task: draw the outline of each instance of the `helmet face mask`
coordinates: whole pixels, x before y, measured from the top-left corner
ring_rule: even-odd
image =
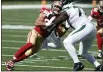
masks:
[[[62,9],[62,2],[60,1],[54,1],[51,6],[51,10],[53,11],[53,14],[58,15],[59,13]]]
[[[99,0],[98,7],[99,10],[102,14],[103,12],[103,0],[101,0],[100,2]]]

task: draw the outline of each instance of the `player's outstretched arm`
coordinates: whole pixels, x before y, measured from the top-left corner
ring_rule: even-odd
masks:
[[[60,24],[68,19],[68,16],[66,12],[62,12],[52,23],[57,25]]]
[[[50,25],[46,27],[46,30],[49,32],[53,31],[53,30],[59,26],[57,25],[61,25],[60,24],[68,19],[68,16],[66,12],[63,12],[57,16],[51,23]]]

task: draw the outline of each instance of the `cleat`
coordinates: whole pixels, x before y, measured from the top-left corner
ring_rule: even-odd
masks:
[[[99,65],[96,69],[95,67],[95,71],[103,71],[103,65]]]
[[[76,63],[74,64],[74,68],[73,71],[78,71],[83,70],[84,66],[81,62]]]
[[[5,62],[7,71],[12,71],[14,66],[14,62],[10,60],[10,61]]]

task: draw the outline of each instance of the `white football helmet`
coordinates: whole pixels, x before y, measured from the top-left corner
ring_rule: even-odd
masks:
[[[55,15],[59,14],[59,13],[62,9],[62,2],[60,1],[54,1],[51,6],[51,9]]]
[[[103,0],[100,0],[98,4],[98,8],[101,13],[103,13]]]

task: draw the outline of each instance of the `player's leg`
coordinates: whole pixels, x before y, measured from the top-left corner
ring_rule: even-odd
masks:
[[[77,53],[76,55],[76,50],[74,46],[74,42],[76,41],[73,41],[77,38],[73,36],[73,37],[69,35],[63,42],[64,44],[65,49],[66,49],[72,58],[74,62],[74,66],[73,70],[76,71],[81,70],[85,67],[84,66],[80,61],[78,58]],[[77,66],[78,66],[78,67],[77,68]]]
[[[48,49],[48,44],[47,46],[48,42],[48,38],[46,38],[43,42],[40,48],[41,49]],[[39,58],[40,56],[39,57],[38,52],[34,53],[34,54],[29,57],[31,58]]]
[[[70,33],[68,36],[63,42],[64,43],[64,46],[72,58],[74,62],[76,64],[74,65],[74,70],[82,70],[84,67],[83,65],[78,58],[77,54],[76,54],[76,50],[74,46],[75,43],[82,41],[82,39],[85,39],[85,34],[84,34],[84,31],[86,31],[86,29],[85,28],[86,26],[82,26],[82,27],[80,27],[79,29],[77,29]],[[77,67],[78,65],[79,67]],[[85,30],[84,29],[85,29]],[[84,31],[83,30],[84,30]]]
[[[37,36],[37,34],[35,30],[32,30],[28,33],[27,40],[26,44],[19,49],[15,54],[13,58],[15,62],[16,58],[17,59],[28,50],[34,46]]]
[[[6,61],[7,67],[8,70],[12,69],[12,66],[9,65],[12,65],[16,62],[18,62],[25,59],[26,58],[31,55],[33,51],[32,52],[31,48],[34,48],[36,43],[36,40],[38,36],[38,34],[35,30],[31,30],[28,34],[27,41],[27,43],[18,50],[15,54],[12,60],[8,61],[7,63]],[[10,69],[10,67],[11,67],[11,68]]]
[[[97,58],[101,58],[102,56],[102,51],[103,39],[102,37],[103,33],[103,28],[98,28],[97,35],[96,34],[97,40],[98,50],[98,54]]]
[[[75,30],[69,34],[67,38],[65,38],[65,40],[63,42],[65,47],[70,54],[72,58],[73,56],[74,63],[76,63],[80,62],[78,59],[75,48],[74,49],[74,44],[79,42],[86,38],[86,35],[90,33],[89,32],[87,29],[89,28],[85,26],[87,25],[83,25],[83,26]],[[85,33],[84,34],[84,32],[85,32]],[[70,50],[69,51],[69,49],[70,49]],[[73,53],[72,54],[72,52],[73,52]],[[76,54],[73,54],[74,53]],[[74,58],[74,56],[75,56],[75,57]],[[75,60],[76,59],[78,60]]]
[[[90,39],[82,41],[83,47],[82,56],[85,58],[92,64],[96,67],[100,65],[93,56],[88,53],[88,49],[90,49],[91,48],[93,39],[91,37]]]
[[[83,46],[82,57],[83,57],[89,61],[89,62],[95,66],[95,70],[100,71],[102,70],[100,69],[103,69],[99,62],[94,58],[95,57],[91,55],[87,52],[88,50],[89,49],[90,49],[92,45],[93,37],[90,38],[86,40],[82,41]]]
[[[31,55],[35,54],[37,51],[38,53],[38,51],[40,48],[43,42],[43,40],[40,36],[40,34],[36,33],[38,34],[35,33],[37,37],[35,38],[34,34],[33,37],[34,38],[36,39],[32,42],[34,46],[32,47],[28,50],[26,50],[26,52],[20,56],[17,60],[14,61],[17,62],[24,60],[24,59],[29,57]],[[33,40],[33,39],[32,38],[32,40]],[[30,41],[31,41],[31,40],[30,39]],[[27,42],[28,42],[28,41],[27,40]],[[35,41],[35,42],[34,43],[34,41]]]
[[[81,57],[83,48],[82,42],[80,42],[79,45],[78,57]]]
[[[22,56],[21,60],[22,59],[27,56],[24,54],[24,53],[33,46],[33,44],[29,42],[28,42],[18,50],[13,57],[12,60],[6,62],[6,66],[7,70],[12,70],[13,67],[15,62],[18,62],[18,58],[20,58]],[[32,34],[32,29],[28,34],[27,40],[28,38],[29,40],[29,38]]]
[[[19,60],[17,59],[22,56],[25,57],[27,56],[24,54],[26,50],[27,50],[32,47],[32,43],[27,43],[19,49],[15,54],[12,59],[6,62],[6,66],[7,70],[12,70],[13,67],[15,62]],[[32,35],[32,31],[31,30],[28,34],[28,38]],[[22,57],[22,59],[23,59],[23,58]]]
[[[47,39],[47,37],[43,42],[40,48],[41,49],[48,49],[47,42],[48,44]],[[39,52],[37,52],[33,54],[29,57],[32,58],[40,58],[39,54],[37,53]]]
[[[86,39],[92,32],[93,31],[97,30],[94,28],[96,27],[90,24],[87,25],[84,25],[79,28],[75,30],[71,33],[70,34],[64,41],[65,42],[63,42],[66,49],[72,58],[76,66],[76,68],[74,65],[74,69],[78,68],[78,71],[80,67],[80,70],[84,69],[82,68],[84,67],[81,68],[81,66],[84,66],[82,65],[81,64],[79,68],[78,67],[79,64],[76,64],[80,62],[77,56],[76,51],[74,47],[74,44],[82,41]]]
[[[93,40],[95,39],[96,31],[94,29],[93,32],[90,34],[89,35],[87,38],[88,39],[86,39],[81,42],[83,50],[82,48],[82,56],[88,60],[89,62],[95,66],[96,70],[101,71],[101,69],[103,69],[99,62],[97,62],[95,58],[93,57],[95,56],[93,56],[88,53],[88,49],[90,49],[92,45]]]

